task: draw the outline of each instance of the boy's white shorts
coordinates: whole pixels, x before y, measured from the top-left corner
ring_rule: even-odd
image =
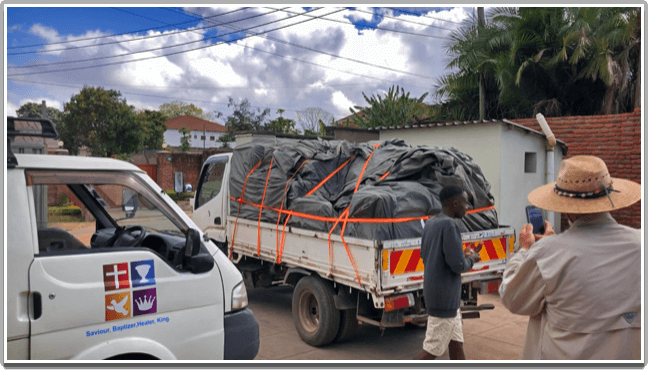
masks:
[[[428,319],[426,335],[423,345],[423,349],[429,353],[438,357],[444,353],[448,347],[450,341],[464,342],[463,337],[461,311],[457,309],[457,315],[453,318],[440,318],[432,316],[428,316]]]

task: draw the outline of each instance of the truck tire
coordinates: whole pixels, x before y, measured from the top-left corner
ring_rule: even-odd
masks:
[[[301,338],[308,344],[312,346],[319,346],[331,343],[338,333],[340,321],[340,311],[335,307],[334,300],[335,293],[331,284],[323,279],[313,275],[303,277],[297,284],[294,291],[292,301],[292,313],[296,329]]]
[[[340,310],[340,323],[338,331],[336,336],[333,342],[342,342],[347,340],[353,336],[356,332],[358,328],[358,322],[356,316],[356,308]]]

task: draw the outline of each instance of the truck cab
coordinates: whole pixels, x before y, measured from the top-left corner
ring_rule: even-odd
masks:
[[[228,259],[146,173],[129,163],[113,159],[86,157],[12,154],[8,145],[6,201],[7,205],[6,248],[7,290],[6,294],[7,362],[30,359],[170,359],[193,360],[254,359],[259,346],[258,324],[251,310],[247,308],[247,295],[242,275]],[[48,120],[8,118],[8,138],[24,135],[56,138],[56,132]],[[67,205],[52,207],[59,200],[68,200]],[[53,209],[63,213],[52,214]]]

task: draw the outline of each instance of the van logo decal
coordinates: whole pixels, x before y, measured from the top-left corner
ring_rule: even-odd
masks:
[[[117,293],[105,295],[105,317],[106,321],[121,319],[130,317],[130,311],[131,307],[130,298],[130,292],[123,292],[121,293]]]
[[[129,268],[128,264],[124,262],[125,263],[120,263],[105,265],[103,265],[103,276],[105,288],[106,291],[110,291],[118,289],[125,289],[130,288],[129,273]]]
[[[152,260],[136,261],[130,263],[132,285],[134,287],[149,286],[157,284],[155,280],[154,260],[150,259]]]
[[[108,321],[126,318],[130,318],[136,316],[157,313],[157,297],[154,259],[128,262],[116,263],[103,265],[103,276],[105,292],[121,291],[117,293],[105,294],[105,320]],[[138,287],[146,287],[153,286],[152,288],[134,290]]]
[[[134,291],[133,294],[134,310],[133,315],[135,316],[147,314],[153,314],[157,312],[156,288],[151,288],[149,289]]]

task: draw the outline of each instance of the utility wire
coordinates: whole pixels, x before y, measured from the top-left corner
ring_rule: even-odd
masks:
[[[352,72],[338,69],[328,66],[322,65],[312,62],[299,59],[260,49],[241,44],[236,43],[232,44],[240,47],[249,49],[268,54],[280,57],[286,59],[293,60],[302,63],[309,64],[314,66],[336,71],[361,77],[387,82],[394,84],[395,82],[388,80]],[[192,15],[188,15],[183,12],[176,11],[174,9],[164,8],[171,12],[180,14],[191,17],[198,18],[202,16],[199,14],[187,11],[186,12]],[[410,85],[406,86],[414,87],[427,90],[428,88],[418,86]],[[162,22],[143,16],[141,17],[158,22]],[[230,29],[235,28],[232,26],[225,26]],[[280,40],[276,40],[279,42],[285,43],[287,42]],[[261,35],[257,35],[255,36],[265,37]],[[406,72],[398,71],[406,74]],[[338,57],[344,59],[344,57]],[[291,45],[293,44],[287,43]]]
[[[379,30],[392,32],[424,37],[446,40],[448,38],[431,35],[422,34],[405,31],[398,30],[386,28],[378,26],[374,26],[373,28]],[[339,20],[335,19],[325,18],[321,18],[324,20],[340,23],[345,25],[356,26],[352,23]],[[295,14],[299,14],[292,11],[282,10],[285,12]],[[265,8],[278,10],[277,9],[269,7]],[[311,15],[306,15],[309,16]]]
[[[172,24],[166,24],[162,26],[126,32],[118,34],[106,35],[98,37],[91,37],[72,40],[57,42],[40,44],[36,44],[23,46],[7,47],[7,49],[20,49],[34,47],[44,46],[48,46],[72,43],[76,43],[80,41],[96,40],[113,37],[126,35],[138,33],[143,32],[147,32],[151,30],[161,29],[167,27],[173,27],[187,24],[196,22],[193,20]],[[241,8],[236,10],[210,16],[204,18],[207,19],[222,16],[230,14],[250,8]],[[12,53],[6,55],[26,54],[28,53]],[[130,13],[130,12],[124,10],[119,8],[112,8],[119,10]],[[92,46],[97,46],[95,45],[89,45]]]
[[[20,68],[30,68],[65,64],[89,62],[93,61],[102,60],[121,57],[143,53],[162,50],[199,43],[213,39],[221,38],[235,33],[237,32],[232,32],[214,36],[204,39],[188,42],[167,46],[150,49],[119,54],[117,55],[98,57],[72,61],[66,61],[46,63],[36,64],[24,66],[9,66],[7,67],[17,69]],[[177,52],[169,54],[128,61],[116,62],[111,64],[127,63],[135,61],[139,61],[148,59],[157,58],[164,56],[178,54]],[[268,25],[273,23],[277,23],[294,17],[288,17],[282,19],[269,22],[260,25],[254,26],[244,30],[245,31],[250,29]],[[208,46],[192,49],[182,52],[182,53],[201,49],[222,44],[224,42],[220,42],[215,44],[211,44]],[[290,26],[288,25],[265,32],[271,32]],[[96,66],[91,66],[89,67],[78,67],[78,69],[91,68]],[[6,76],[20,76],[16,74]],[[140,17],[147,18],[145,15]]]
[[[423,16],[423,17],[432,19],[445,22],[453,23],[459,25],[461,25],[461,23],[448,20],[440,18],[432,17],[427,15],[421,14],[420,15],[415,13],[411,12],[398,8],[387,7],[387,9],[416,16]]]
[[[9,55],[41,54],[59,51],[67,51],[114,44],[119,44],[144,40],[163,37],[190,32],[194,32],[200,35],[205,36],[195,31],[213,28],[218,26],[205,26],[179,31],[175,31],[156,35],[152,35],[130,39],[129,40],[117,41],[73,47],[68,47],[57,49],[10,53],[6,54]],[[278,11],[273,11],[256,15],[225,23],[225,24],[234,23],[278,12]],[[118,8],[113,9],[129,13],[136,16],[140,16],[140,15]],[[33,67],[47,65],[53,65],[56,63],[46,63],[48,64],[32,65],[28,67]],[[141,17],[151,20],[150,18],[142,16]],[[60,62],[64,64],[68,62]]]
[[[341,56],[336,54],[326,52],[308,47],[278,39],[270,36],[257,34],[256,36],[260,37],[280,43],[291,46],[296,47],[318,53],[326,55],[332,57],[350,61],[368,66],[382,69],[398,73],[412,76],[427,79],[435,79],[428,76],[416,74],[383,66],[363,61]],[[232,29],[237,28],[234,26],[226,26],[224,27]],[[285,12],[291,13],[293,12],[282,10]],[[310,15],[306,15],[309,17],[314,17]],[[345,21],[341,23],[347,24]],[[260,50],[258,50],[264,52],[266,51]],[[289,56],[284,58],[290,58]],[[303,14],[297,13],[299,15]]]
[[[447,31],[455,31],[452,29],[450,29],[438,26],[425,24],[425,23],[416,22],[409,20],[391,16],[384,14],[362,10],[356,8],[352,11],[360,12],[368,14],[377,15],[386,18],[396,20],[402,22],[414,24],[423,26],[428,27],[436,28]]]
[[[78,67],[67,69],[35,72],[16,74],[8,74],[7,77],[18,76],[42,74],[54,72],[63,72],[81,70],[92,68],[102,67],[115,65],[142,61],[185,53],[192,52],[198,50],[209,48],[226,43],[225,41],[221,42],[183,51],[164,54],[157,56],[135,59],[128,61],[115,62],[89,66]],[[76,61],[71,61],[66,63],[79,63],[93,61],[101,59],[121,57],[136,54],[172,48],[185,45],[199,43],[206,40],[199,40],[190,42],[163,47],[140,51],[105,57],[92,58]],[[266,32],[271,32],[294,26],[306,22],[314,20],[312,19],[308,19],[289,25],[282,26],[271,30],[263,31]],[[251,27],[247,29],[265,26],[269,24],[283,21],[292,17],[286,18]],[[228,34],[213,36],[206,39],[207,40],[218,38],[235,33],[233,32]],[[237,41],[254,36],[255,35],[245,36],[239,39],[230,41]],[[342,11],[345,9],[340,9],[333,12],[324,15],[324,16]],[[19,66],[22,67],[32,67],[30,66]]]

